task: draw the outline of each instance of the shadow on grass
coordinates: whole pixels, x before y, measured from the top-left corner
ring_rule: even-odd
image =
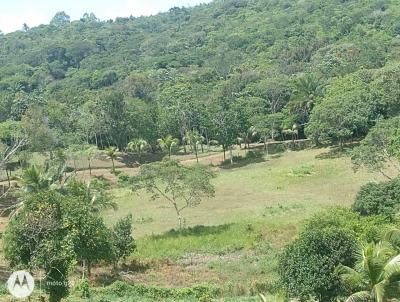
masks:
[[[341,148],[337,146],[335,146],[331,147],[329,151],[327,152],[322,153],[316,156],[316,159],[335,159],[347,156],[349,156],[354,148],[359,145],[359,142],[353,142],[355,143],[351,143],[347,144]],[[325,147],[329,147],[329,145],[325,145],[327,146],[322,146]]]
[[[264,162],[268,161],[263,157],[266,156],[266,152],[263,150],[250,150],[252,151],[248,151],[245,157],[239,156],[235,156],[233,159],[233,165],[230,160],[231,159],[228,159],[221,163],[220,168],[224,169],[228,169],[239,168],[252,164]],[[283,151],[280,150],[277,150],[270,152],[269,155],[272,158],[277,158],[281,156]]]
[[[118,268],[112,268],[110,267],[95,274],[93,279],[94,283],[98,286],[108,286],[112,284],[116,281],[123,281],[123,275],[127,273],[131,274],[132,273],[144,273],[152,267],[153,263],[136,260],[133,260],[128,263],[123,263],[118,266]]]
[[[153,162],[160,161],[167,155],[163,153],[146,153],[146,154],[141,155],[140,160],[138,155],[132,154],[122,154],[120,157],[120,161],[129,167],[137,167],[143,164],[151,163]]]
[[[177,230],[173,229],[163,234],[159,235],[153,235],[152,238],[155,239],[163,239],[174,238],[190,236],[198,236],[213,235],[221,233],[226,231],[229,230],[232,225],[233,224],[224,224],[226,225],[214,226],[198,226],[187,228],[181,230]]]
[[[109,272],[101,272],[103,273],[99,273],[94,276],[94,284],[98,287],[104,287],[109,286],[117,281],[121,281],[121,279],[120,275],[115,273]]]

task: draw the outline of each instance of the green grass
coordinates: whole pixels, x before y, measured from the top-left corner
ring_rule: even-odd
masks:
[[[187,210],[183,213],[188,227],[199,225],[212,226],[257,219],[264,217],[266,208],[277,207],[299,207],[300,211],[289,211],[288,215],[284,215],[285,222],[299,222],[322,208],[335,205],[350,205],[361,185],[373,179],[374,175],[364,172],[354,173],[349,158],[320,159],[316,157],[327,152],[327,149],[312,149],[296,152],[286,152],[278,158],[272,158],[262,162],[231,169],[218,169],[218,176],[214,181],[216,188],[216,196],[212,199],[204,200],[199,207]],[[133,214],[135,220],[140,222],[135,226],[134,235],[138,238],[148,235],[159,234],[176,227],[178,223],[175,212],[165,200],[151,201],[146,193],[136,194],[125,188],[111,190],[119,206],[118,211],[107,211],[105,215],[106,219],[110,224],[128,214]]]
[[[137,241],[137,250],[128,260],[124,273],[129,283],[142,284],[164,288],[189,288],[196,285],[206,283],[214,285],[221,289],[221,298],[215,301],[261,301],[256,297],[258,293],[274,293],[277,288],[278,274],[278,256],[284,246],[295,237],[302,222],[313,214],[325,208],[337,205],[349,206],[362,184],[380,177],[363,171],[354,174],[349,157],[331,157],[328,149],[312,149],[296,152],[287,152],[255,161],[241,161],[239,165],[216,168],[217,177],[214,181],[216,192],[215,198],[206,200],[198,207],[184,212],[187,228],[181,232],[173,230],[177,228],[178,222],[175,212],[165,200],[151,201],[147,193],[134,194],[127,188],[112,188],[111,192],[119,206],[117,211],[105,211],[104,216],[108,224],[113,224],[120,218],[133,213],[135,225],[133,233]],[[119,296],[109,292],[95,289],[93,301],[154,301],[154,299],[132,295]],[[109,274],[110,267],[98,268],[98,274]],[[166,299],[158,301],[199,301],[188,297],[181,300]],[[73,302],[85,301],[73,294],[68,301]],[[271,297],[270,301],[277,301]]]
[[[177,218],[173,210],[165,200],[151,201],[146,193],[135,194],[126,188],[112,189],[120,208],[116,212],[108,211],[104,214],[108,223],[112,224],[119,218],[131,213],[137,222],[133,233],[137,241],[137,251],[129,258],[132,263],[141,264],[146,266],[143,272],[137,272],[132,275],[133,282],[164,287],[192,286],[206,281],[219,286],[223,291],[224,297],[237,296],[251,297],[261,293],[272,293],[276,290],[278,278],[278,256],[284,246],[294,238],[303,221],[322,209],[337,205],[350,206],[360,186],[367,182],[380,177],[363,171],[354,174],[349,157],[332,157],[329,149],[312,149],[295,152],[287,152],[259,161],[241,162],[239,166],[216,168],[218,177],[214,180],[216,195],[214,199],[205,200],[199,207],[187,210],[184,214],[188,227],[181,233],[170,229],[177,228]]]

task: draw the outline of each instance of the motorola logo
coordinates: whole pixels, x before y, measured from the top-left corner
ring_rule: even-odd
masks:
[[[7,282],[7,287],[11,295],[12,295],[16,298],[25,298],[29,297],[32,293],[34,289],[34,279],[30,273],[25,271],[17,271],[12,274],[9,278]]]

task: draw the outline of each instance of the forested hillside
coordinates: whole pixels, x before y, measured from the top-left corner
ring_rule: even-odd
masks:
[[[133,138],[142,138],[155,148],[158,138],[170,134],[182,140],[188,131],[196,130],[209,141],[213,140],[227,148],[240,138],[240,141],[304,136],[304,127],[307,136],[319,141],[343,142],[366,134],[379,117],[389,117],[398,114],[397,98],[400,92],[398,59],[400,55],[400,2],[385,0],[303,0],[299,1],[277,0],[217,0],[210,4],[189,8],[173,8],[169,12],[150,17],[120,18],[114,21],[100,21],[92,14],[85,14],[81,20],[71,22],[66,13],[58,13],[49,24],[0,36],[0,120],[5,128],[21,127],[33,136],[34,151],[44,151],[83,142],[97,144],[101,149],[111,145],[124,149]],[[28,131],[39,127],[41,131]]]
[[[175,8],[155,16],[104,21],[89,13],[76,22],[63,12],[57,13],[49,24],[0,35],[0,238],[0,301],[14,301],[17,276],[10,272],[22,269],[36,281],[37,288],[17,284],[31,301],[70,302],[97,301],[204,301],[321,301],[400,301],[400,0],[216,0],[211,3],[189,8]]]

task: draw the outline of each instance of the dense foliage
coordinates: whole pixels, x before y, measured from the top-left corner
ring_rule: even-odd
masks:
[[[334,208],[317,214],[306,223],[298,238],[287,246],[280,258],[280,271],[281,279],[288,296],[306,301],[311,298],[315,298],[320,301],[335,301],[338,296],[346,295],[347,289],[341,281],[335,270],[339,264],[351,267],[355,264],[355,252],[361,242],[373,242],[379,239],[388,223],[381,217],[363,218],[347,209]]]
[[[83,274],[91,272],[91,266],[100,262],[107,263],[116,262],[135,249],[135,245],[131,236],[132,220],[128,219],[123,220],[116,225],[113,232],[106,227],[102,218],[94,213],[84,196],[66,196],[54,191],[42,191],[28,195],[23,206],[11,221],[4,235],[4,250],[6,259],[10,262],[11,268],[20,267],[35,270],[42,269],[45,273],[45,287],[50,292],[50,302],[58,302],[69,293],[69,276],[76,264],[80,263],[83,267]],[[124,242],[121,244],[121,236],[124,236]]]
[[[208,141],[217,140],[227,150],[239,137],[243,140],[302,137],[304,126],[312,117],[306,133],[316,141],[329,140],[342,144],[346,140],[365,134],[378,117],[388,117],[398,114],[397,97],[400,93],[400,88],[396,80],[399,74],[398,59],[398,42],[400,8],[397,2],[388,0],[342,1],[231,0],[227,1],[217,0],[210,4],[189,8],[173,8],[169,12],[150,17],[129,18],[101,21],[92,14],[87,14],[77,21],[72,21],[64,12],[57,13],[50,24],[32,28],[26,26],[20,31],[0,36],[0,122],[21,121],[26,133],[30,136],[30,149],[42,151],[75,143],[89,142],[101,148],[113,145],[123,151],[133,139],[146,141],[152,150],[158,147],[156,140],[169,134],[183,142],[187,132],[194,130]],[[248,136],[251,126],[258,128],[254,136]]]
[[[369,215],[384,215],[394,219],[400,210],[400,178],[395,179],[387,182],[375,183],[369,183],[363,186],[358,193],[355,201],[352,207],[354,211],[366,216]]]

